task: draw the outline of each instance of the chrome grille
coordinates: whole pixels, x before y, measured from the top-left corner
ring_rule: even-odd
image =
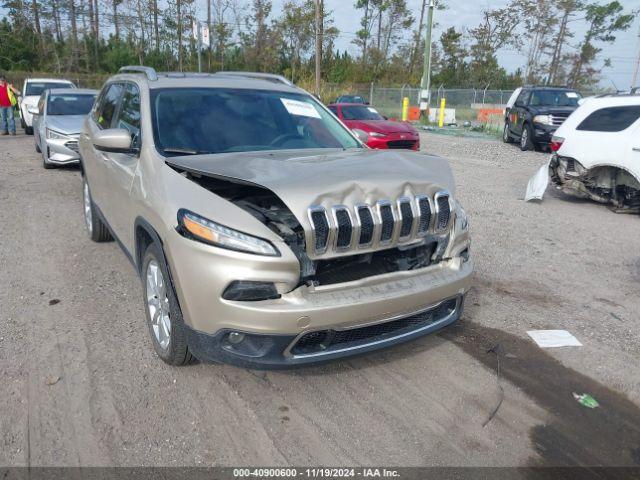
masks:
[[[567,118],[568,118],[569,114],[559,113],[558,113],[550,115],[551,122],[553,126],[558,126],[562,125]]]
[[[398,198],[398,209],[400,221],[400,233],[399,235],[400,239],[404,240],[410,237],[412,230],[414,217],[410,199],[406,197]]]
[[[438,192],[435,197],[436,211],[436,230],[441,231],[445,230],[449,223],[450,217],[450,210],[449,197],[448,193],[444,192]]]
[[[333,214],[336,227],[335,246],[337,251],[349,248],[351,244],[351,240],[353,232],[353,224],[350,213],[347,207],[342,205],[340,206],[333,207]]]
[[[357,203],[352,207],[345,205],[335,205],[327,209],[319,204],[308,208],[308,216],[311,226],[311,234],[308,240],[308,249],[319,256],[330,249],[339,252],[360,248],[389,246],[413,241],[429,234],[442,235],[450,229],[452,216],[450,194],[443,190],[436,193],[434,197],[422,194],[414,197],[404,196],[398,198],[393,202],[387,199],[379,200],[374,206],[364,203]]]
[[[432,213],[432,208],[430,198],[424,195],[416,196],[420,218],[417,231],[421,235],[425,234],[428,230],[431,223]]]
[[[309,215],[313,230],[313,237],[314,249],[316,253],[322,253],[326,250],[329,237],[329,223],[326,211],[323,207],[311,207],[309,210]]]
[[[386,244],[391,242],[395,225],[395,220],[390,202],[386,201],[379,201],[378,204],[378,211],[381,222],[380,244]]]
[[[368,205],[360,205],[356,208],[358,220],[360,227],[360,231],[358,243],[361,246],[366,246],[372,244],[375,226],[373,215],[371,209]]]

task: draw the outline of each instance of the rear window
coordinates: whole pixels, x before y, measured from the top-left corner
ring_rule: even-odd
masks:
[[[47,115],[85,115],[89,113],[93,105],[95,99],[95,95],[87,94],[57,94],[49,96]]]
[[[593,112],[578,125],[577,130],[588,131],[611,132],[618,132],[624,130],[629,127],[640,118],[640,104],[633,106],[610,107],[597,110]]]
[[[27,82],[26,86],[25,95],[28,96],[40,96],[44,91],[49,89],[64,88],[73,88],[73,84],[66,82]]]

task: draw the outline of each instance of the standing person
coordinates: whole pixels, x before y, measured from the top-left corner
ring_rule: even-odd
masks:
[[[17,102],[16,97],[21,93],[8,83],[6,78],[4,75],[0,75],[0,130],[2,130],[1,135],[16,135],[16,129],[13,109]]]

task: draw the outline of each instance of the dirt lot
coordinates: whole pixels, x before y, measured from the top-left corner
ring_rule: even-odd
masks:
[[[640,465],[640,376],[639,217],[612,214],[605,207],[569,199],[551,190],[542,204],[525,204],[522,200],[527,179],[546,157],[495,142],[424,134],[425,150],[450,158],[458,183],[458,195],[471,218],[476,274],[463,321],[440,334],[357,359],[292,371],[263,373],[226,366],[201,364],[183,368],[169,368],[155,357],[144,321],[140,285],[135,273],[116,243],[91,244],[83,229],[79,172],[72,168],[44,171],[30,136],[0,139],[0,290],[0,465],[406,465]],[[542,351],[526,336],[527,329],[569,329],[585,346]],[[593,394],[601,407],[589,410],[576,403],[571,392]],[[499,357],[504,400],[494,419],[483,426],[501,396],[495,372]]]

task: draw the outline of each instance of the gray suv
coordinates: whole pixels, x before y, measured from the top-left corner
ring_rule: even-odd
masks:
[[[159,74],[147,67],[125,67],[105,84],[82,130],[80,147],[86,227],[93,241],[116,239],[141,276],[146,317],[154,347],[161,359],[174,366],[188,363],[193,357],[255,368],[279,368],[328,360],[382,348],[438,330],[460,318],[473,267],[469,252],[470,241],[466,215],[454,197],[454,181],[446,160],[410,152],[370,150],[323,105],[279,75],[227,72],[208,75],[173,73]]]

